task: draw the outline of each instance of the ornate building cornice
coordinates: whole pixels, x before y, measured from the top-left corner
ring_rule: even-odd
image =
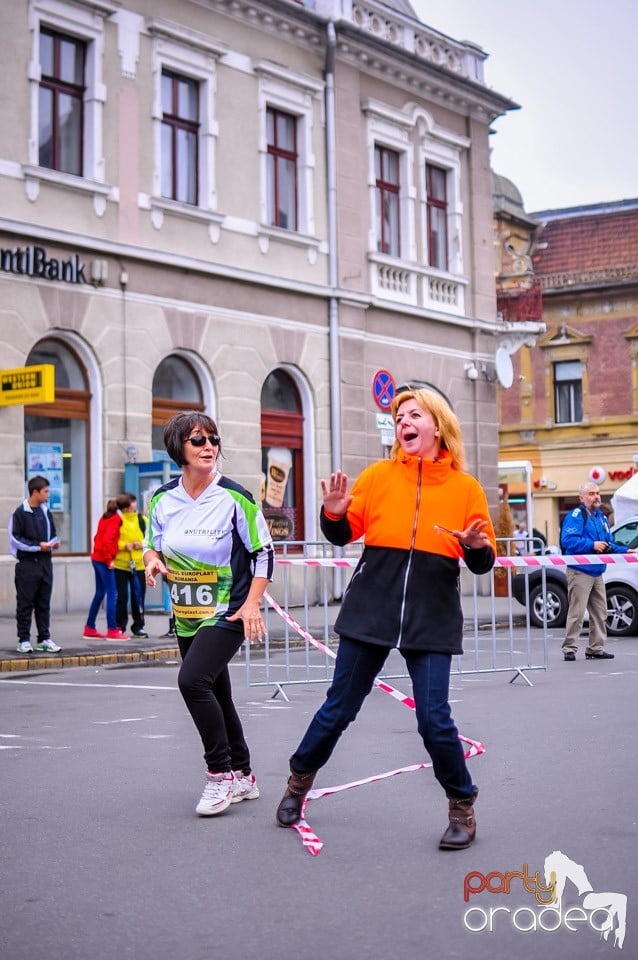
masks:
[[[241,22],[250,23],[269,33],[286,36],[304,46],[318,49],[325,45],[325,26],[332,19],[337,33],[337,51],[339,56],[359,69],[399,86],[412,95],[429,99],[465,116],[472,115],[488,123],[508,110],[517,108],[518,104],[486,87],[483,76],[483,63],[487,56],[481,48],[471,43],[455,41],[432,29],[418,20],[375,0],[351,3],[346,0],[317,0],[313,8],[290,0],[195,0],[202,6],[215,9]]]
[[[627,266],[611,267],[580,271],[565,271],[537,276],[543,291],[563,292],[569,289],[592,286],[598,287],[602,285],[638,280],[638,265],[625,265]]]

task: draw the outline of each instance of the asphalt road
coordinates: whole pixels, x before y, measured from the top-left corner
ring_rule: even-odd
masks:
[[[159,663],[20,672],[0,677],[0,760],[2,791],[0,894],[2,960],[248,960],[332,960],[442,958],[561,960],[638,956],[637,761],[632,737],[638,681],[638,638],[607,642],[617,659],[600,664],[581,658],[571,665],[560,660],[559,643],[551,645],[549,670],[533,673],[531,687],[502,673],[453,677],[453,710],[461,733],[486,744],[486,753],[468,761],[479,789],[477,842],[465,852],[440,852],[436,847],[446,821],[446,802],[429,769],[408,773],[310,802],[307,820],[325,844],[319,856],[309,856],[295,831],[276,827],[273,814],[285,783],[287,760],[326,690],[320,683],[290,688],[288,703],[264,687],[247,687],[242,663],[232,664],[235,697],[243,719],[262,795],[212,819],[197,818],[193,811],[203,785],[202,748],[176,688],[176,664]],[[317,781],[317,787],[344,783],[425,760],[410,710],[376,689]],[[606,919],[582,908],[583,894],[567,880],[558,930],[538,929],[557,925],[518,877],[510,878],[510,894],[502,892],[505,872],[541,871],[550,852],[559,851],[583,868],[594,892],[610,891],[628,896],[626,936],[621,950],[594,930]],[[580,908],[584,919],[565,921],[565,911]],[[491,886],[464,899],[465,886]],[[404,679],[395,684],[410,692]]]

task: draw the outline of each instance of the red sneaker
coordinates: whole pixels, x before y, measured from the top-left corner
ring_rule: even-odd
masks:
[[[87,625],[84,627],[83,634],[83,639],[104,639],[106,635],[98,631],[98,630]]]
[[[106,639],[110,640],[127,641],[130,639],[128,635],[124,633],[121,629],[117,628],[118,629],[109,629],[106,635]]]

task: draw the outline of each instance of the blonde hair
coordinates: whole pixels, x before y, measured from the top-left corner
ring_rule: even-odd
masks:
[[[430,413],[439,432],[438,440],[441,448],[449,451],[452,459],[452,467],[460,471],[466,471],[466,460],[460,424],[458,419],[444,399],[432,391],[422,388],[403,391],[394,397],[391,408],[391,412],[395,425],[399,407],[408,400],[413,399],[426,411]],[[396,459],[400,448],[400,444],[396,436],[390,454],[391,459]]]

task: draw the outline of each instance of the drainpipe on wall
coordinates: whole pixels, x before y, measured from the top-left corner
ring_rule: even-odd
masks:
[[[475,400],[474,407],[474,437],[475,459],[475,476],[483,484],[483,479],[481,475],[480,440],[480,434],[479,413],[480,407],[477,401],[478,383],[473,383]],[[473,358],[477,358],[478,346],[478,333],[475,327],[472,332],[472,348]]]
[[[128,362],[127,358],[128,346],[127,315],[126,294],[126,290],[128,282],[128,272],[122,267],[120,271],[121,307],[122,339],[123,390],[123,420],[124,442],[128,441],[129,432],[128,409],[127,368]]]
[[[335,293],[338,281],[337,234],[336,134],[334,76],[334,68],[336,44],[336,33],[333,21],[327,23],[326,80],[325,100],[326,104],[326,165],[327,187],[328,251],[328,279],[331,293],[329,303],[329,350],[330,372],[331,436],[331,465],[333,471],[342,468],[341,431],[340,359],[339,324],[339,305]]]
[[[338,285],[336,140],[334,73],[336,44],[336,32],[334,23],[331,19],[326,26],[327,36],[325,78],[326,152],[328,247],[328,280],[330,289],[329,310],[329,366],[330,388],[331,468],[333,472],[342,468],[342,424],[341,420],[339,306],[336,290]],[[343,591],[343,571],[335,568],[333,572],[333,595],[335,599],[340,598]],[[335,555],[342,554],[340,548],[335,548]]]

